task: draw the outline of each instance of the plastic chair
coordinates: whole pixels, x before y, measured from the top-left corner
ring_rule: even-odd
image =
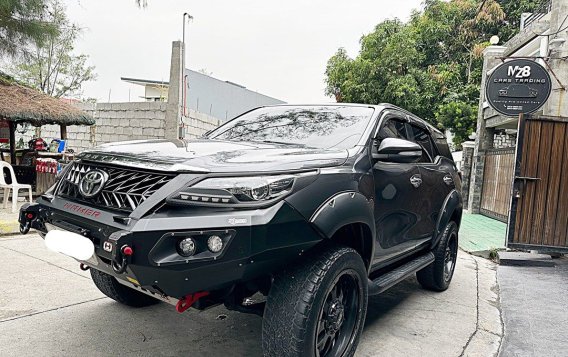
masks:
[[[1,172],[0,177],[0,188],[2,188],[4,192],[3,207],[5,210],[7,207],[8,197],[10,193],[10,190],[12,190],[12,213],[16,213],[18,194],[19,190],[23,189],[27,189],[29,193],[29,198],[30,204],[32,201],[32,186],[28,184],[18,184],[15,173],[13,167],[8,163],[4,161],[0,161],[0,168]],[[8,168],[11,178],[11,184],[7,184],[4,175],[4,168]]]

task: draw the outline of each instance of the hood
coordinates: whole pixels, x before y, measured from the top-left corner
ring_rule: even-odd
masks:
[[[255,142],[242,142],[201,139],[187,141],[183,140],[167,140],[142,140],[121,142],[102,145],[82,153],[77,157],[83,160],[103,162],[133,167],[168,171],[214,173],[219,172],[261,172],[284,171],[337,166],[343,164],[348,156],[347,150],[309,148],[297,145],[279,144]]]

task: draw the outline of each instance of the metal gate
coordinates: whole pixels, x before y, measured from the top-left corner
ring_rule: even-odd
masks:
[[[507,148],[505,149],[492,149],[486,151],[483,180],[480,213],[507,223],[509,213],[511,192],[511,188],[514,170],[515,154],[515,148]]]
[[[568,180],[567,175],[568,165],[568,118],[548,117],[521,117],[519,121],[519,127],[515,169],[515,175],[507,242],[508,247],[526,249],[532,249],[544,252],[555,252],[564,253],[568,252]]]

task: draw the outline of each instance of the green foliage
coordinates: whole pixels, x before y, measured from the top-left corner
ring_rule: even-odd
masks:
[[[8,56],[13,57],[23,54],[28,44],[32,42],[41,43],[57,32],[57,28],[47,20],[48,14],[47,0],[2,0],[0,3],[0,57]]]
[[[423,12],[414,11],[408,23],[404,23],[396,19],[383,21],[376,26],[374,31],[360,38],[361,48],[356,58],[350,58],[342,47],[328,61],[326,69],[326,94],[334,97],[339,102],[353,102],[374,104],[389,102],[409,110],[442,129],[450,129],[455,135],[454,143],[458,146],[472,133],[475,127],[482,67],[482,54],[492,35],[504,33],[514,34],[519,25],[510,22],[504,10],[524,11],[525,7],[515,5],[513,0],[425,0]]]
[[[521,13],[531,13],[535,10],[540,7],[544,0],[497,0],[506,15],[505,21],[507,25],[498,29],[498,34],[502,43],[506,42],[516,34],[520,26]]]
[[[79,27],[69,22],[65,12],[65,7],[57,0],[49,0],[49,10],[48,21],[56,26],[58,30],[55,34],[49,35],[44,41],[34,43],[30,48],[29,55],[15,62],[11,69],[14,76],[26,84],[54,97],[60,97],[79,94],[82,83],[95,79],[94,67],[87,65],[88,56],[82,54],[78,55],[73,54],[75,42],[81,31]]]
[[[441,104],[436,112],[436,120],[444,127],[451,127],[454,135],[453,141],[454,145],[458,146],[464,141],[468,140],[468,136],[472,134],[477,118],[477,106],[471,104],[463,101],[454,101]]]

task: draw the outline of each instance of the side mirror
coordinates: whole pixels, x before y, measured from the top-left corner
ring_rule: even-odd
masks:
[[[381,161],[397,163],[410,163],[417,162],[422,156],[422,149],[420,145],[406,140],[394,138],[385,138],[381,143],[376,153],[372,154],[373,159]]]

